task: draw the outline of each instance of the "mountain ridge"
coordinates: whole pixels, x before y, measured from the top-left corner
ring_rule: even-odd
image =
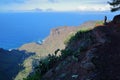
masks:
[[[36,43],[35,42],[22,45],[20,48],[17,49],[21,50],[25,50],[29,52],[34,52],[38,54],[41,54],[42,52],[42,49],[41,51],[37,49],[39,49],[43,47],[43,49],[47,47],[48,46],[53,45],[53,47],[57,44],[62,44],[57,46],[56,47],[58,47],[54,49],[54,48],[52,50],[51,52],[48,48],[48,51],[46,52],[43,51],[43,53],[48,55],[48,53],[55,53],[53,52],[59,48],[60,49],[64,49],[65,47],[64,42],[67,37],[73,33],[74,33],[80,29],[86,29],[93,28],[96,24],[98,22],[102,22],[100,21],[88,21],[84,23],[79,26],[74,27],[74,26],[69,27],[67,26],[59,27],[51,29],[50,35],[45,39],[41,45],[40,45]],[[53,40],[54,41],[56,42],[54,44]],[[35,47],[37,50],[34,50]],[[60,40],[61,39],[63,40]],[[52,43],[53,41],[53,44]]]

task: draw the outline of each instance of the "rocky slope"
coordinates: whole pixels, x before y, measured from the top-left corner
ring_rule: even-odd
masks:
[[[95,27],[94,29],[83,33],[77,33],[73,38],[75,39],[70,40],[70,41],[66,47],[65,50],[68,50],[72,51],[71,54],[56,63],[53,68],[51,68],[48,72],[43,75],[42,80],[120,80],[120,61],[119,63],[120,57],[120,27],[120,23],[112,23],[115,21],[108,23],[107,25],[103,25]]]

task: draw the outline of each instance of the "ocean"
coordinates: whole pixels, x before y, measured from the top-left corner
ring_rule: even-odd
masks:
[[[104,16],[107,16],[109,20],[112,20],[113,16],[117,13],[104,12],[98,13],[99,12],[92,13],[94,12],[20,12],[16,13],[0,13],[0,48],[9,49],[18,48],[24,44],[32,42],[36,42],[45,39],[49,34],[51,29],[56,27],[67,26],[78,26],[87,21],[96,20],[104,20]]]

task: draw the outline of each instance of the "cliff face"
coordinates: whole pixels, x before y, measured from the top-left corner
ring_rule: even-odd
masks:
[[[48,36],[42,44],[32,43],[30,43],[26,44],[19,48],[19,50],[25,50],[29,52],[34,52],[38,54],[36,55],[42,56],[40,57],[45,56],[46,56],[50,53],[53,53],[56,49],[60,48],[58,49],[63,49],[65,47],[64,42],[64,41],[66,37],[67,36],[71,33],[76,31],[77,28],[73,27],[59,27],[61,28],[52,29],[49,36]]]
[[[30,53],[32,54],[28,54],[24,51],[13,50],[11,51],[5,50],[1,48],[0,51],[0,80],[13,80],[19,72],[20,71],[24,69],[23,65],[22,65],[25,59],[29,57],[29,56],[34,54]]]
[[[25,44],[18,49],[21,50],[25,50],[29,52],[35,52],[37,55],[43,57],[41,56],[46,56],[50,53],[54,53],[55,50],[60,49],[64,49],[65,47],[64,41],[65,41],[68,36],[74,33],[80,29],[83,28],[84,29],[93,28],[95,25],[97,21],[91,21],[87,22],[77,27],[66,27],[68,26],[64,27],[59,27],[51,30],[50,34],[45,40],[42,44],[38,44],[34,42],[32,43]]]

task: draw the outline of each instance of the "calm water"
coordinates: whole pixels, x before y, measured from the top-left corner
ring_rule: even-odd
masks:
[[[115,14],[111,13],[89,13],[71,12],[66,12],[62,13],[58,12],[42,12],[40,13],[0,13],[0,47],[3,48],[8,49],[13,48],[17,48],[26,43],[33,42],[35,42],[43,39],[49,35],[50,29],[55,27],[62,26],[77,26],[81,24],[86,21],[93,20],[103,20],[105,15],[109,17],[110,21],[112,19]]]

